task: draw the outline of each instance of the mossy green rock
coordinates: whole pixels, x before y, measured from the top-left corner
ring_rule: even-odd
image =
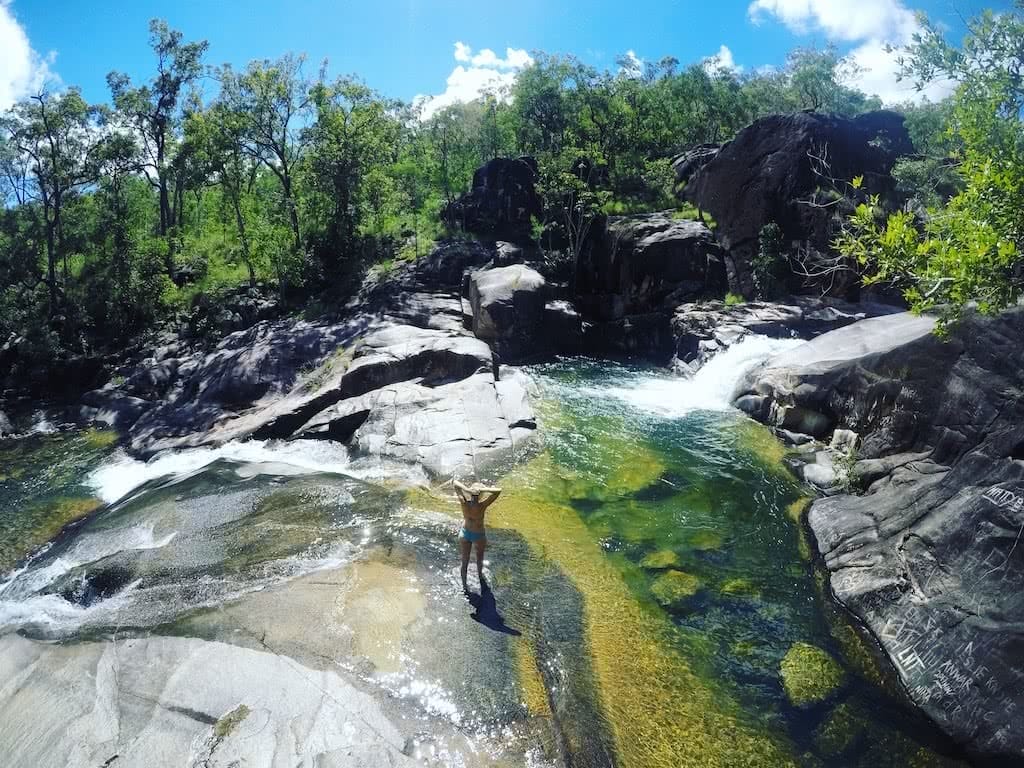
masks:
[[[825,651],[815,646],[804,643],[795,643],[782,660],[780,669],[783,685],[788,698],[794,706],[803,707],[822,701],[842,687],[845,680],[845,673],[833,657]]]
[[[724,595],[736,597],[744,597],[755,598],[760,597],[760,590],[754,583],[747,579],[741,578],[733,578],[722,583],[719,592]]]
[[[678,555],[674,552],[670,550],[662,550],[646,555],[640,562],[641,567],[650,570],[658,570],[675,569],[679,568],[681,564]]]
[[[680,571],[670,571],[657,578],[651,586],[651,591],[656,600],[664,606],[670,606],[679,603],[696,594],[701,587],[701,582],[696,576]]]
[[[696,550],[703,551],[719,550],[723,544],[723,535],[715,530],[704,529],[696,532],[688,538],[688,543]]]
[[[836,708],[816,730],[814,736],[814,743],[817,752],[825,758],[834,758],[848,751],[858,741],[863,737],[867,723],[867,717],[848,703],[844,703]]]

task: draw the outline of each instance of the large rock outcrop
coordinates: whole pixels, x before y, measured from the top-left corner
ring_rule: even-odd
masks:
[[[726,293],[727,285],[723,253],[710,230],[700,222],[672,218],[671,212],[657,213],[609,219],[603,243],[591,250],[588,261],[582,267],[579,282],[581,292],[601,297],[616,296],[622,314],[639,314],[700,297],[721,297]]]
[[[857,431],[862,443],[853,475],[869,486],[865,495],[837,495],[814,502],[807,517],[828,570],[833,594],[869,627],[894,665],[910,697],[949,734],[976,753],[1019,760],[1024,753],[1024,459],[1024,309],[1015,309],[993,319],[969,315],[945,342],[933,334],[931,319],[903,314],[864,321],[825,335],[773,360],[751,375],[737,393],[739,405],[764,421],[824,437],[837,428]]]
[[[168,339],[135,365],[124,367],[121,377],[83,396],[80,417],[107,423],[126,434],[129,451],[146,458],[166,450],[215,445],[241,439],[325,438],[349,442],[354,455],[417,463],[434,476],[447,475],[464,464],[476,469],[513,457],[526,446],[536,427],[522,378],[509,371],[500,376],[490,346],[467,331],[461,285],[470,274],[534,274],[540,290],[532,304],[513,291],[509,317],[499,312],[497,299],[486,306],[501,333],[481,335],[494,345],[527,344],[538,336],[541,325],[557,308],[547,306],[543,277],[520,265],[479,272],[495,258],[496,248],[458,242],[444,244],[388,281],[370,280],[345,310],[346,320],[314,322],[295,320],[265,321],[226,336],[211,350]]]
[[[478,271],[470,276],[468,283],[468,300],[470,308],[472,329],[477,338],[493,343],[501,354],[508,359],[517,359],[537,350],[537,342],[544,319],[549,290],[544,277],[530,267],[519,264]]]
[[[731,289],[750,297],[754,290],[750,259],[758,252],[761,229],[771,222],[779,226],[785,244],[798,242],[820,253],[828,254],[844,211],[836,202],[851,190],[846,184],[859,176],[863,177],[863,193],[880,194],[883,203],[891,203],[896,188],[890,172],[897,158],[914,151],[900,114],[884,111],[865,114],[852,119],[809,112],[763,117],[741,131],[695,174],[686,187],[685,196],[717,221],[716,235],[728,253],[726,261]]]
[[[495,158],[476,170],[470,191],[450,204],[444,214],[449,224],[487,239],[526,244],[532,241],[533,218],[542,216],[542,202],[536,190],[537,164],[533,157]]]

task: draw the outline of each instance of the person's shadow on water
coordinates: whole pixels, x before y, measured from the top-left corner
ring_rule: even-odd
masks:
[[[472,592],[467,592],[467,596],[475,611],[470,617],[491,630],[515,636],[520,636],[521,632],[506,625],[504,619],[498,612],[494,595],[489,585],[485,582],[481,586],[481,590],[479,594]]]

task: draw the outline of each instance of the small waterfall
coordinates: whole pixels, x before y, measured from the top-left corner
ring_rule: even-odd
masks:
[[[152,480],[191,475],[221,458],[249,465],[273,464],[275,474],[344,473],[349,470],[349,454],[343,445],[327,441],[307,441],[285,442],[251,440],[243,442],[233,441],[214,448],[196,448],[162,454],[147,462],[135,459],[120,451],[89,475],[87,482],[105,502],[112,503],[122,499],[135,489]]]
[[[693,411],[725,411],[732,407],[730,398],[741,378],[755,366],[776,355],[805,343],[798,339],[775,339],[765,336],[748,336],[713,358],[692,377],[685,378],[669,375],[643,376],[633,386],[609,388],[605,393],[621,400],[636,408],[669,418],[682,416]]]

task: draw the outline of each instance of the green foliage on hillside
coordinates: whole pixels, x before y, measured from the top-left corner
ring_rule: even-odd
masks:
[[[492,158],[530,154],[538,160],[545,212],[535,231],[551,262],[568,274],[595,222],[605,215],[677,208],[671,157],[699,143],[726,141],[757,116],[805,108],[856,114],[881,105],[848,85],[851,66],[833,50],[796,50],[782,69],[742,75],[706,61],[685,67],[672,57],[644,66],[624,57],[613,72],[598,70],[572,57],[539,53],[508,90],[438,110],[388,99],[354,77],[331,79],[308,70],[304,55],[254,62],[242,69],[206,66],[207,42],[190,42],[159,20],[150,26],[153,75],[141,83],[114,71],[108,77],[110,104],[89,105],[76,89],[43,90],[0,116],[0,186],[6,204],[0,212],[0,344],[17,343],[19,365],[30,367],[64,355],[115,349],[166,319],[199,305],[214,306],[237,287],[258,286],[288,308],[337,306],[375,263],[379,277],[398,259],[417,258],[444,235],[441,210],[468,188],[475,169]],[[953,115],[941,108],[908,108],[913,129],[930,151],[962,151],[961,175],[1009,189],[1013,182],[1012,140],[1005,135],[995,166],[981,162],[993,125],[983,124],[984,109],[1003,104],[993,84],[984,103],[965,88]],[[925,190],[939,168],[906,166],[906,184]],[[993,196],[977,193],[956,205],[996,208]]]
[[[932,147],[952,154],[956,165],[944,164],[944,173],[955,173],[955,193],[947,201],[938,196],[930,182],[922,187],[931,192],[922,201],[930,206],[924,215],[900,211],[882,220],[875,201],[859,205],[837,245],[847,254],[858,259],[869,275],[867,282],[890,282],[899,286],[915,311],[937,310],[943,330],[960,316],[966,306],[975,302],[980,312],[993,313],[1018,302],[1024,287],[1024,86],[1020,73],[1024,70],[1024,1],[1016,0],[1016,11],[999,14],[984,12],[969,23],[969,33],[959,48],[947,42],[940,29],[923,19],[924,30],[902,60],[904,75],[922,86],[938,78],[959,81],[956,94],[940,115],[922,115],[912,126],[922,130]]]

